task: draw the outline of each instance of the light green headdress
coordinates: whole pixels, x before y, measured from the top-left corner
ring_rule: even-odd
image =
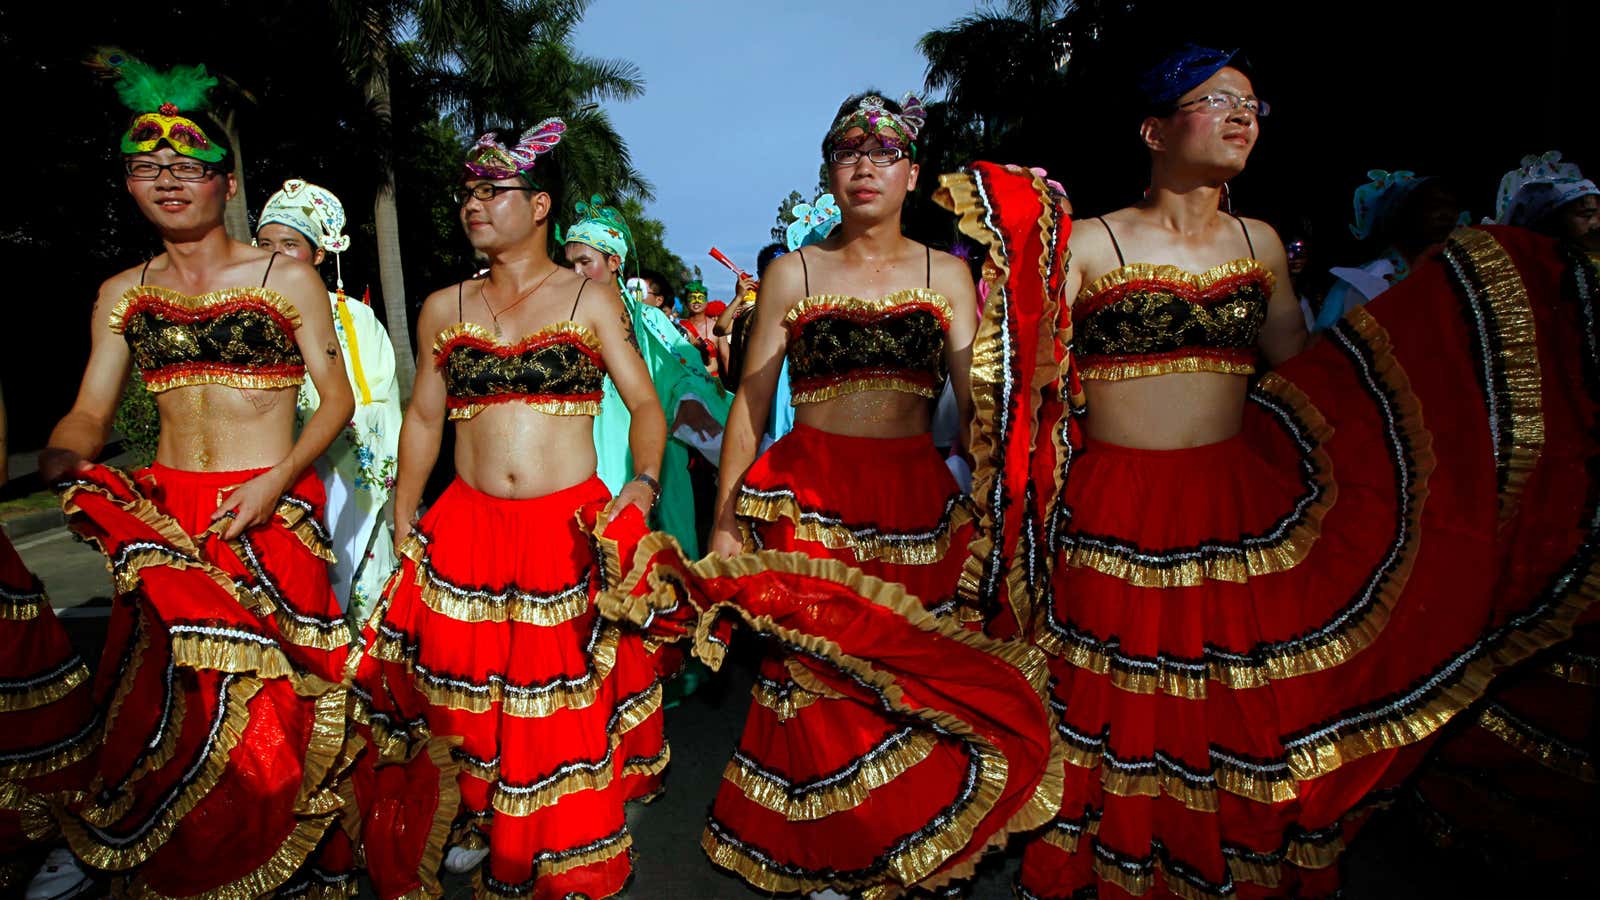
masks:
[[[562,242],[567,243],[576,242],[588,245],[608,255],[616,255],[626,264],[631,242],[631,231],[618,210],[605,204],[600,194],[591,195],[588,203],[579,202],[575,208],[579,218],[568,230]]]

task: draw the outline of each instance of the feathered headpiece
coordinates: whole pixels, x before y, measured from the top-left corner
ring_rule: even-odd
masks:
[[[281,224],[300,232],[319,248],[335,256],[337,286],[342,289],[342,273],[339,269],[338,255],[350,247],[350,238],[342,233],[346,222],[345,212],[339,199],[326,189],[299,179],[290,179],[265,202],[256,230],[268,224]]]
[[[900,102],[901,110],[898,114],[888,109],[882,96],[875,94],[865,95],[856,108],[839,116],[830,129],[824,142],[824,149],[850,130],[860,128],[864,133],[904,145],[914,157],[916,140],[926,122],[927,112],[921,100],[908,92]]]
[[[792,221],[786,228],[786,246],[790,251],[817,243],[826,238],[842,219],[842,213],[831,193],[824,193],[810,204],[797,204],[791,210]]]
[[[530,173],[539,157],[550,152],[560,141],[567,126],[562,119],[553,117],[544,120],[523,133],[514,146],[508,147],[497,140],[497,132],[483,134],[466,154],[465,167],[471,175],[482,178],[498,179],[522,176],[531,184],[535,183]]]
[[[682,287],[685,303],[692,302],[697,296],[702,303],[707,299],[708,292],[705,286],[700,280],[696,279],[688,282]]]
[[[1600,193],[1594,181],[1587,179],[1575,164],[1563,161],[1560,151],[1552,151],[1541,155],[1524,157],[1520,168],[1507,173],[1501,180],[1497,196],[1495,221],[1500,224],[1530,227],[1537,224],[1552,212],[1575,200]]]
[[[579,202],[575,208],[579,218],[566,232],[563,243],[579,242],[595,248],[604,254],[617,256],[626,262],[631,242],[631,232],[620,212],[615,208],[605,204],[600,194],[594,194],[587,203]]]
[[[117,49],[100,50],[88,63],[104,76],[116,78],[115,88],[120,100],[136,115],[121,140],[121,152],[125,154],[148,153],[164,143],[180,154],[209,163],[220,163],[230,154],[226,148],[215,143],[194,120],[183,114],[197,112],[207,107],[207,94],[219,81],[207,74],[204,65],[180,66],[161,72]]]

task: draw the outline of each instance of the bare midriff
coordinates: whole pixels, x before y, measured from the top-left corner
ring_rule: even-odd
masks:
[[[1190,448],[1225,441],[1240,430],[1248,380],[1244,375],[1202,372],[1166,374],[1118,381],[1084,381],[1088,410],[1084,428],[1092,440],[1126,447],[1157,450]]]
[[[470,486],[486,494],[507,499],[524,499],[547,495],[586,481],[595,474],[597,464],[591,416],[546,414],[520,402],[493,404],[469,419],[456,421],[455,463],[457,475]]]
[[[224,472],[266,468],[276,465],[287,457],[295,441],[295,412],[297,388],[243,389],[213,383],[172,388],[156,396],[161,427],[156,458],[160,464],[179,470]]]
[[[931,428],[933,401],[922,397],[900,391],[861,391],[817,402],[800,404],[795,411],[796,423],[823,431],[847,436],[896,438],[928,433]]]

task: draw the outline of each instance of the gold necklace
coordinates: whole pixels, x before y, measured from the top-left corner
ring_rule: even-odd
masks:
[[[533,288],[519,296],[515,301],[496,313],[489,301],[486,294],[487,278],[484,284],[480,286],[480,296],[491,315],[494,336],[499,339],[503,334],[499,319],[499,315],[506,313],[537,292],[560,267],[559,265],[554,265],[551,271],[538,282]]]

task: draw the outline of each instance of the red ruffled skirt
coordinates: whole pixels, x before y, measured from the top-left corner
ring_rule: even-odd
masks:
[[[66,631],[56,617],[40,582],[26,567],[5,535],[0,534],[0,859],[9,859],[54,828],[47,819],[25,822],[14,802],[27,794],[49,794],[83,788],[90,779],[89,760],[99,738],[99,721],[91,696],[88,670],[70,644]],[[0,890],[18,886],[18,878],[27,874],[0,862]]]
[[[651,658],[637,633],[623,631],[596,615],[592,597],[620,574],[596,563],[590,532],[597,512],[611,497],[597,478],[543,497],[517,500],[492,497],[456,479],[421,521],[404,549],[402,568],[393,576],[363,633],[364,653],[353,678],[378,754],[376,769],[358,779],[369,868],[383,897],[439,888],[434,876],[445,842],[490,849],[479,883],[480,896],[562,898],[574,893],[597,899],[621,892],[631,872],[624,802],[655,791],[668,758],[660,717],[661,687]],[[645,533],[642,519],[629,507],[607,531],[630,545]]]
[[[1528,294],[1507,291],[1512,256],[1486,232],[1468,231],[1451,241],[1456,267],[1428,266],[1378,302],[1345,318],[1324,340],[1253,387],[1240,436],[1217,445],[1178,451],[1137,451],[1091,443],[1070,454],[1057,516],[1055,597],[1036,626],[1036,641],[1054,656],[1055,703],[1070,765],[1061,815],[1027,851],[1018,886],[1023,897],[1062,898],[1096,890],[1106,895],[1249,896],[1332,893],[1338,886],[1337,858],[1366,813],[1414,769],[1438,728],[1481,695],[1494,672],[1566,637],[1590,600],[1583,592],[1534,590],[1551,575],[1549,559],[1509,576],[1507,531],[1532,512],[1524,492],[1537,465],[1539,381]]]
[[[195,473],[154,466],[131,478],[117,470],[95,466],[65,487],[62,501],[73,530],[107,555],[116,593],[106,646],[94,681],[94,703],[103,713],[103,735],[84,783],[28,799],[23,815],[51,816],[79,858],[95,868],[129,873],[122,890],[184,896],[222,889],[253,897],[314,880],[325,889],[354,892],[353,859],[337,827],[341,777],[351,764],[345,739],[347,695],[337,682],[345,654],[342,619],[327,577],[328,544],[320,525],[323,486],[309,470],[286,493],[272,521],[226,543],[210,527],[220,497],[260,472]]]
[[[971,523],[971,509],[926,435],[900,439],[847,438],[800,426],[772,447],[747,473],[736,507],[756,554],[687,563],[670,540],[656,537],[642,548],[627,582],[607,603],[608,614],[631,620],[658,634],[695,637],[697,655],[716,666],[735,623],[767,637],[774,652],[762,660],[744,732],[713,805],[702,843],[711,860],[765,891],[936,887],[970,875],[982,850],[1050,818],[1061,771],[1043,706],[1043,659],[1024,646],[999,644],[963,628],[952,613]]]

